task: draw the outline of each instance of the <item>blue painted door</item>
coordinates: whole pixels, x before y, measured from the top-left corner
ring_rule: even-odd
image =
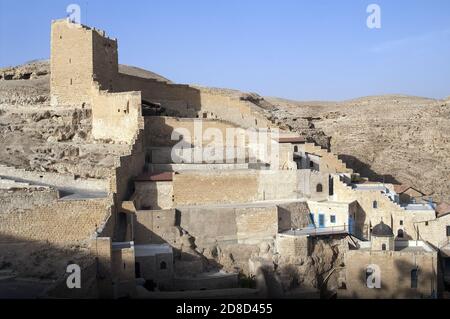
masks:
[[[325,226],[325,215],[323,214],[319,214],[319,228],[324,228]]]
[[[354,222],[353,218],[351,217],[353,216],[349,216],[348,227],[348,232],[349,234],[353,234]]]

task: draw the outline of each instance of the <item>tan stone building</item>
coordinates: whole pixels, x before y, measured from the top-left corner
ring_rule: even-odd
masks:
[[[391,228],[382,222],[373,228],[371,242],[360,242],[358,247],[354,247],[345,253],[345,274],[346,280],[345,284],[338,292],[338,297],[343,298],[393,299],[404,298],[436,298],[438,293],[438,252],[424,241],[396,241]]]

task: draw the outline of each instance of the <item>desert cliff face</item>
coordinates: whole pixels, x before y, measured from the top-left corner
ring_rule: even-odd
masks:
[[[323,130],[331,138],[331,150],[342,158],[348,165],[363,175],[375,180],[413,185],[425,193],[430,195],[435,201],[450,201],[450,102],[407,96],[391,96],[382,96],[368,97],[342,102],[297,102],[271,98],[267,99],[296,119],[309,118],[316,127]]]

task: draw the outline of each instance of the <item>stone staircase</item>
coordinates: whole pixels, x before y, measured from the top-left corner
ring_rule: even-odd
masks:
[[[347,168],[346,164],[341,160],[339,159],[337,155],[312,143],[307,143],[305,144],[304,145],[304,151],[310,153],[320,156],[327,162],[329,166],[333,167],[336,171],[336,173],[353,173],[353,169]]]
[[[405,208],[401,206],[390,198],[385,192],[380,191],[382,197],[380,197],[383,201],[388,203],[396,210],[405,210]],[[339,181],[342,185],[344,187],[349,191],[353,192],[360,191],[365,191],[363,190],[358,190],[353,187],[346,182],[344,177],[343,174],[340,174],[339,177]]]

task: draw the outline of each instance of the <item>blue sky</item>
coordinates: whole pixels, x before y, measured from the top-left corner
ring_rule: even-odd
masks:
[[[81,23],[107,30],[108,35],[119,38],[119,62],[152,70],[176,82],[231,88],[255,92],[268,96],[276,96],[300,100],[341,100],[360,96],[397,93],[439,98],[450,96],[450,1],[446,0],[340,0],[281,0],[277,1],[253,0],[141,0],[116,1],[98,0],[27,0],[0,0],[0,67],[20,64],[30,60],[49,57],[50,20],[65,17],[67,4],[75,3],[81,6]],[[366,7],[373,2],[381,7],[381,29],[368,29]]]

